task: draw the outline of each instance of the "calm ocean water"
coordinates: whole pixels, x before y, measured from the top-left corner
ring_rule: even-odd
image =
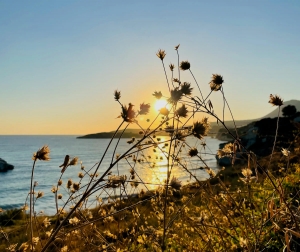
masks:
[[[38,161],[35,168],[34,179],[38,184],[35,191],[42,191],[46,194],[36,202],[35,211],[43,210],[47,214],[51,214],[55,213],[54,202],[54,195],[51,191],[52,186],[56,184],[61,173],[59,167],[63,162],[65,155],[68,154],[72,157],[77,156],[83,163],[86,169],[93,167],[100,159],[110,139],[76,139],[76,136],[30,136],[0,136],[0,157],[15,166],[14,170],[2,173],[0,173],[0,207],[4,209],[23,206],[29,191],[32,166],[32,154],[44,145],[48,145],[51,151],[50,156],[51,160],[47,162]],[[219,147],[221,141],[208,137],[204,139],[207,145],[204,151],[201,141],[197,141],[193,138],[187,138],[187,144],[196,145],[199,151],[208,153],[200,155],[210,167],[215,170],[218,169],[214,154]],[[158,159],[156,168],[151,169],[144,166],[136,170],[141,178],[154,184],[162,182],[166,175],[166,161],[162,161]],[[74,181],[79,181],[78,172],[80,172],[80,165],[68,167],[63,177],[64,184],[70,178]],[[190,169],[201,181],[209,176],[205,171],[196,169],[204,165],[195,159],[190,161],[195,169]],[[176,177],[185,183],[189,181],[190,177],[185,172],[178,168],[173,171]],[[127,139],[121,139],[116,153],[123,154],[128,148]],[[107,157],[100,168],[99,173],[104,172],[110,163],[113,150],[110,149]],[[120,174],[129,174],[129,167],[125,164],[121,164],[112,172],[115,174],[119,171]],[[148,150],[147,155],[154,155],[153,150]],[[148,189],[156,187],[149,185]],[[117,141],[113,140],[113,147]],[[154,154],[159,156],[159,153]]]

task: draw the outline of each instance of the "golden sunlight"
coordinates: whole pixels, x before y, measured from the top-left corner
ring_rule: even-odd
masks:
[[[155,110],[157,111],[161,109],[162,108],[167,107],[168,103],[166,100],[160,99],[158,100],[157,100],[154,106]]]

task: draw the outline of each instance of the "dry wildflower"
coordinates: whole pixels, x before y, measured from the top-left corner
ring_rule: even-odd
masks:
[[[212,77],[212,79],[209,84],[210,84],[210,87],[212,91],[217,91],[221,89],[222,85],[222,84],[224,81],[222,76],[217,74],[213,74]]]
[[[117,90],[115,90],[114,93],[114,98],[116,101],[120,101],[119,100],[121,97],[121,92]]]
[[[81,172],[79,172],[78,175],[79,178],[83,178],[84,176],[85,175]]]
[[[72,225],[77,225],[79,223],[79,219],[76,217],[69,219],[69,223]]]
[[[24,210],[25,211],[29,209],[28,205],[26,204],[23,206],[22,206],[21,210]]]
[[[40,198],[44,196],[44,192],[39,191],[37,195],[37,198]]]
[[[216,175],[214,171],[210,168],[207,167],[206,170],[208,174],[209,174],[211,178],[214,178]]]
[[[12,244],[7,248],[6,249],[7,251],[14,252],[16,251],[16,248],[17,244]]]
[[[281,151],[283,155],[288,157],[290,155],[290,151],[284,148],[283,147]]]
[[[168,109],[164,107],[165,108],[161,108],[159,111],[161,114],[167,116],[169,114],[169,110]]]
[[[73,189],[76,191],[78,191],[80,187],[80,184],[78,183],[73,183]]]
[[[189,156],[192,157],[197,156],[198,152],[197,148],[191,148],[188,153]]]
[[[283,104],[283,99],[281,99],[278,95],[272,96],[274,95],[270,94],[270,98],[269,103],[270,103],[274,106],[282,106]]]
[[[21,244],[18,250],[19,252],[23,252],[27,251],[27,250],[29,247],[29,245],[25,242]]]
[[[37,245],[37,244],[39,241],[39,237],[33,237],[32,239],[32,243],[35,245]]]
[[[62,194],[58,194],[57,197],[58,199],[62,199]]]
[[[44,146],[35,153],[34,152],[32,159],[34,160],[38,160],[36,159],[46,161],[50,160],[49,153],[50,155],[50,150],[48,146],[46,145],[44,145]]]
[[[69,166],[73,166],[77,165],[78,161],[78,157],[74,157],[70,162]]]
[[[52,186],[51,192],[54,193],[58,192],[57,191],[57,187],[56,186]]]
[[[175,67],[174,64],[170,64],[169,67],[171,71],[173,71]]]
[[[67,183],[67,188],[70,189],[73,183],[72,179],[69,179]]]
[[[139,114],[141,115],[145,115],[149,113],[150,105],[151,104],[147,104],[144,103],[140,104],[140,109]]]
[[[200,139],[207,135],[209,128],[208,118],[204,117],[201,121],[198,121],[193,124],[192,133],[194,136]]]
[[[166,55],[165,50],[163,50],[159,49],[159,51],[155,54],[160,58],[163,62],[163,60]]]
[[[179,84],[181,84],[181,81],[177,78],[173,78],[173,82],[175,82]]]
[[[156,90],[153,94],[153,95],[156,99],[160,99],[162,96],[162,95],[161,91],[157,92]]]
[[[66,245],[62,247],[60,251],[61,252],[67,252],[68,250],[68,246]]]
[[[191,95],[193,88],[191,88],[191,84],[186,82],[184,82],[181,86],[181,92],[185,95]]]
[[[58,186],[61,186],[63,182],[61,179],[58,181]]]
[[[247,240],[241,237],[239,239],[239,243],[242,248],[246,248],[247,246]]]
[[[251,177],[252,173],[251,169],[247,168],[243,168],[242,171],[242,173],[245,178],[239,178],[246,184],[248,184],[252,181],[250,180],[253,180],[257,177],[252,176]]]
[[[48,217],[47,217],[43,220],[42,225],[46,228],[51,225],[51,223]]]
[[[171,97],[167,100],[171,103],[175,104],[182,98],[183,94],[181,90],[178,87],[176,88],[170,92],[171,96]]]
[[[176,177],[172,177],[171,182],[170,180],[170,185],[173,189],[180,190],[181,186],[182,186],[181,181],[179,181]]]
[[[179,43],[176,47],[175,45],[175,50],[179,50],[178,49],[180,45]]]
[[[135,110],[134,112],[133,107],[134,105],[130,103],[129,102],[128,109],[126,105],[122,105],[122,109],[121,116],[118,117],[122,117],[124,121],[128,122],[130,123],[135,122]]]
[[[182,106],[176,110],[175,114],[179,117],[185,117],[183,118],[187,117],[188,110],[187,109],[185,105],[186,104],[182,104]]]
[[[187,61],[182,61],[180,64],[180,69],[184,71],[187,70],[191,69],[190,68],[190,63]]]

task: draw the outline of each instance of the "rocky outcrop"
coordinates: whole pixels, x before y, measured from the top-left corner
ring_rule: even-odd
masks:
[[[14,166],[10,164],[9,164],[4,160],[0,158],[0,172],[8,172],[6,171],[14,169]]]

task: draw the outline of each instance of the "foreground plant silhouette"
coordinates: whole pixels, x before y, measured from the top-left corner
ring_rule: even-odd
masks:
[[[227,108],[234,119],[224,93],[224,78],[218,74],[213,74],[210,83],[210,93],[205,97],[191,69],[191,62],[179,60],[179,44],[175,48],[178,58],[178,78],[173,77],[175,65],[170,63],[171,78],[168,77],[164,62],[166,55],[165,50],[158,50],[157,55],[162,63],[169,93],[164,96],[161,91],[154,91],[153,95],[158,99],[165,99],[169,102],[145,128],[139,124],[139,116],[148,114],[151,105],[143,103],[135,110],[136,101],[129,101],[128,106],[121,103],[121,91],[115,91],[114,98],[120,106],[120,123],[98,163],[88,169],[81,164],[77,182],[70,180],[64,183],[64,173],[68,166],[77,164],[79,157],[67,158],[63,162],[61,174],[52,190],[55,196],[56,213],[54,217],[33,216],[33,206],[42,194],[34,194],[33,173],[39,151],[44,150],[46,145],[34,155],[30,193],[30,217],[31,237],[21,246],[11,243],[7,249],[13,251],[35,250],[40,251],[217,251],[259,251],[283,248],[292,251],[300,237],[298,224],[299,212],[296,200],[299,190],[296,184],[291,182],[300,178],[300,166],[297,164],[292,167],[294,174],[285,173],[283,177],[275,177],[270,169],[270,164],[264,166],[260,164],[258,157],[243,146],[236,128],[234,134],[228,129],[224,120],[224,112]],[[213,118],[228,131],[234,140],[218,152],[219,157],[229,156],[238,174],[238,179],[225,180],[227,170],[215,171],[206,164],[203,155],[210,154],[206,148],[205,137],[209,130],[209,118]],[[140,138],[127,139],[128,149],[120,154],[118,148],[124,133],[130,124],[135,124],[140,130]],[[221,92],[223,99],[222,115],[218,116],[214,111],[214,106],[209,98],[216,92]],[[180,71],[189,71],[195,84],[181,80]],[[191,178],[186,186],[176,176],[178,171]],[[281,97],[271,95],[270,101],[273,105],[282,106]],[[201,182],[196,173],[201,169],[207,173],[207,180]],[[149,171],[158,178],[154,181],[142,176],[144,171]],[[163,174],[158,174],[157,170],[162,162],[166,168]],[[269,159],[271,163],[275,154],[276,132],[273,149]],[[128,173],[120,174],[119,166],[128,167]],[[283,149],[283,155],[289,159],[289,150]],[[120,130],[121,136],[113,141]],[[238,159],[240,166],[234,165]],[[47,158],[50,151],[47,146]],[[195,91],[201,96],[193,95]],[[289,191],[293,192],[292,198]]]

